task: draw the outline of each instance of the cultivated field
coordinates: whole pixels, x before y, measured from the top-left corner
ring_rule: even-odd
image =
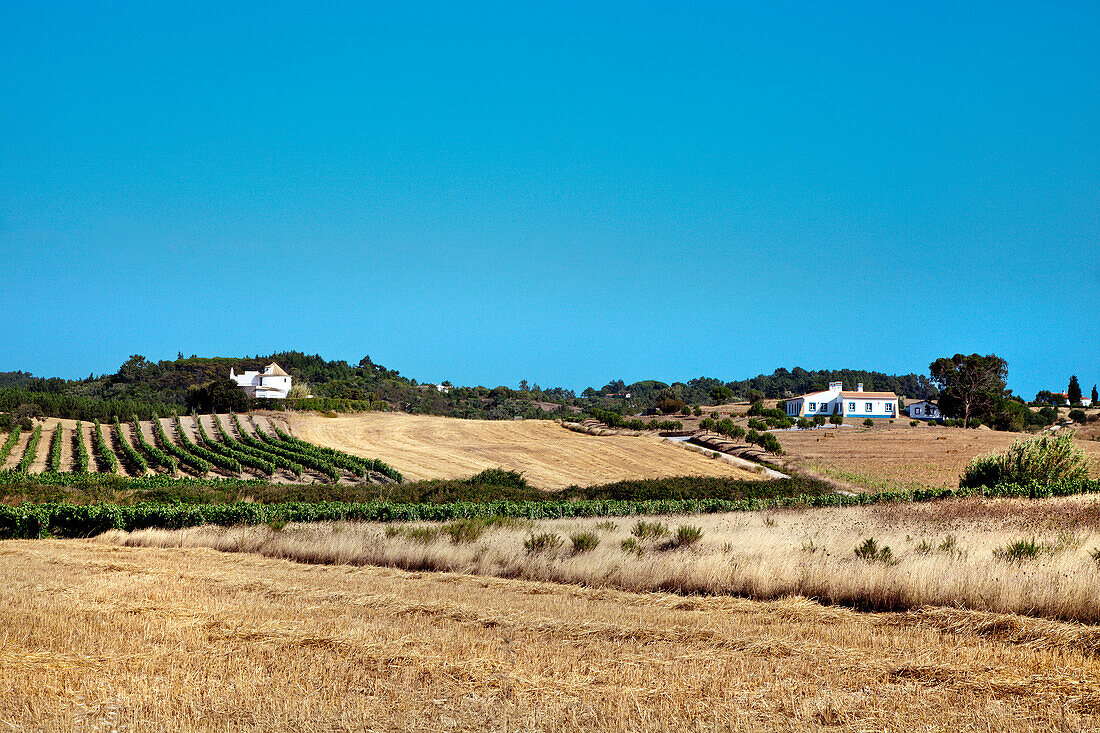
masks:
[[[926,426],[909,427],[908,423],[888,425],[884,422],[871,429],[859,427],[782,432],[777,433],[785,453],[781,460],[811,474],[817,473],[844,483],[854,491],[874,491],[926,487],[957,486],[959,477],[971,459],[985,453],[1002,451],[1027,434]],[[1077,445],[1094,459],[1092,475],[1100,478],[1100,441],[1076,440]]]
[[[1100,645],[1092,627],[932,607],[907,614],[863,614],[794,598],[771,602],[631,593],[569,585],[365,567],[309,565],[202,549],[123,548],[87,541],[0,542],[0,625],[0,721],[10,730],[499,730],[802,730],[1081,731],[1100,727]]]
[[[531,484],[542,489],[558,489],[573,485],[590,485],[628,479],[653,478],[683,475],[728,476],[752,478],[758,475],[664,442],[654,436],[616,436],[594,437],[572,432],[551,421],[488,421],[376,412],[331,418],[312,413],[289,413],[286,418],[295,437],[357,455],[378,458],[400,470],[407,479],[464,478],[488,468],[502,468],[521,471]]]
[[[287,445],[279,440],[276,430],[287,430],[287,423],[278,416],[260,416],[203,415],[179,417],[179,431],[174,418],[161,418],[156,421],[120,422],[120,430],[110,422],[101,424],[102,443],[98,443],[93,423],[46,417],[35,422],[35,430],[21,430],[0,465],[0,470],[16,470],[23,462],[28,473],[95,473],[125,476],[151,476],[162,474],[183,477],[257,478],[274,483],[357,483],[365,478],[380,479],[377,475],[346,462],[331,464],[331,457],[321,456],[319,462],[300,455],[304,446]],[[166,455],[174,456],[173,468],[154,458],[158,449]],[[50,466],[55,438],[58,442],[56,470]],[[146,465],[140,465],[129,457],[127,449],[142,457]],[[31,451],[31,443],[36,429],[40,433],[37,444]],[[85,455],[83,468],[78,457],[81,444]],[[4,444],[9,435],[0,435],[0,444]],[[205,458],[194,454],[205,451]]]

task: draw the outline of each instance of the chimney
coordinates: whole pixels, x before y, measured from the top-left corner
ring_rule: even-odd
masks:
[[[864,386],[862,382],[861,382],[857,384],[857,392],[863,392],[864,390]]]
[[[835,390],[840,392],[842,389],[842,382],[829,382],[829,390],[831,391]]]

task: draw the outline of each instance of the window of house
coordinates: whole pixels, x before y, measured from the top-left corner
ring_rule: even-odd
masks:
[[[828,405],[825,403],[821,403],[820,410],[822,412],[828,412]]]
[[[921,413],[921,409],[920,407],[917,407],[913,408],[913,414],[916,415],[920,415]]]
[[[848,402],[848,409],[850,412],[854,412],[856,408],[856,403],[852,402]]]
[[[867,402],[866,404],[865,402],[865,411],[869,413],[873,411],[873,406],[871,402]]]
[[[817,406],[816,407],[816,403],[810,401],[809,406],[809,410],[811,411],[815,411]]]
[[[889,402],[885,404],[886,412],[888,413],[893,411],[893,402]]]

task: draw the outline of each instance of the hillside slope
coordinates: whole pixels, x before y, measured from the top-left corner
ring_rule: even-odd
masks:
[[[593,437],[572,432],[551,421],[480,421],[428,416],[372,412],[364,414],[329,418],[313,413],[289,413],[276,419],[287,422],[295,436],[315,444],[332,447],[355,455],[377,457],[401,471],[407,479],[463,478],[489,468],[501,467],[523,472],[529,482],[538,488],[553,489],[631,479],[686,475],[729,476],[757,479],[757,475],[666,443],[653,436],[619,436]]]

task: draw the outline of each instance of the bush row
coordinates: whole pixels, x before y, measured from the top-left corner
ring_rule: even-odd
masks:
[[[850,495],[801,495],[765,499],[729,500],[716,499],[621,501],[616,500],[457,502],[444,504],[305,502],[266,504],[243,502],[220,504],[184,504],[142,503],[133,505],[48,503],[13,506],[0,505],[0,538],[69,537],[89,536],[113,529],[132,531],[145,528],[173,529],[209,524],[224,526],[264,524],[270,522],[365,521],[383,522],[444,521],[465,518],[499,516],[531,519],[736,512],[795,507],[857,506],[891,502],[920,502],[977,495],[1037,498],[1085,493],[1100,493],[1100,480],[1082,480],[1053,483],[1005,484],[983,489],[946,488]]]

